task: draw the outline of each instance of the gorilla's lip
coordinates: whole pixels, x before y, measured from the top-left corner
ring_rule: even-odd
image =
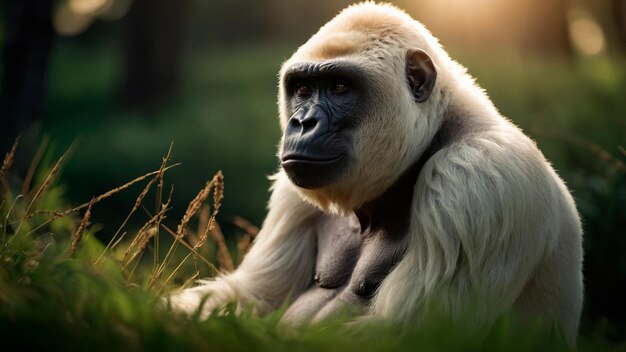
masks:
[[[341,159],[345,154],[340,154],[330,157],[323,157],[315,156],[300,154],[289,154],[282,157],[282,165],[287,165],[299,163],[322,164],[328,164],[333,163]]]

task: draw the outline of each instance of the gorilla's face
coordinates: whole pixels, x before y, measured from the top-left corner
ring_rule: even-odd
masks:
[[[345,62],[329,61],[322,63],[298,63],[288,68],[283,77],[286,105],[289,115],[283,138],[280,159],[283,168],[292,182],[299,187],[307,189],[316,189],[329,185],[341,177],[350,167],[353,161],[354,143],[354,132],[359,124],[360,108],[366,88],[365,75],[357,66]]]
[[[394,66],[386,67],[388,75],[372,73],[376,66],[370,62],[371,69],[367,70],[363,63],[341,59],[332,59],[321,62],[296,62],[285,68],[282,77],[282,100],[286,117],[280,155],[281,164],[291,181],[300,188],[314,190],[342,183],[344,178],[350,179],[351,189],[358,190],[358,185],[351,184],[362,178],[355,174],[371,173],[371,167],[387,166],[388,172],[398,174],[404,170],[395,170],[394,166],[402,164],[401,160],[410,148],[406,144],[416,142],[411,140],[414,136],[411,127],[416,116],[412,116],[411,108],[403,104],[403,96],[412,98],[410,104],[421,103],[427,100],[435,84],[436,72],[429,56],[423,50],[410,50],[403,59],[405,68],[402,72],[394,72]],[[376,172],[382,178],[390,178],[383,172]],[[370,177],[367,181],[377,183],[381,181]],[[345,187],[334,188],[335,192]]]

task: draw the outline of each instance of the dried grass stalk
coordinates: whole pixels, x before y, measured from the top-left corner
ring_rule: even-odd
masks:
[[[245,233],[237,242],[237,249],[239,256],[239,262],[241,262],[250,249],[252,241],[252,237],[249,233]]]
[[[221,270],[229,272],[234,271],[234,264],[225,242],[224,236],[218,223],[214,222],[212,230],[210,232],[212,240],[216,243],[217,247],[217,259],[219,266]]]
[[[170,195],[166,203],[163,203],[160,211],[149,219],[137,232],[137,234],[131,243],[126,250],[124,254],[124,259],[126,258],[133,248],[139,247],[143,247],[147,246],[148,240],[154,236],[158,231],[158,227],[160,223],[165,217],[165,213],[171,209],[168,207],[171,201],[171,197],[172,193]],[[150,234],[149,231],[153,231],[155,233]]]
[[[213,211],[210,217],[207,222],[206,227],[203,233],[195,244],[194,249],[202,247],[208,238],[209,232],[213,230],[215,223],[216,216],[221,208],[221,203],[223,199],[224,183],[224,178],[222,172],[218,171],[214,176],[211,182],[215,185],[213,197],[214,198],[213,207]]]
[[[209,223],[210,213],[210,207],[207,205],[203,205],[198,214],[198,225],[196,231],[188,234],[190,242],[194,244],[194,248],[197,248],[201,246],[199,244],[201,236],[206,230]]]
[[[177,235],[180,239],[185,236],[187,226],[192,217],[196,214],[208,197],[212,188],[216,185],[216,189],[214,194],[214,198],[218,196],[217,183],[220,183],[220,191],[219,196],[222,196],[223,190],[223,176],[221,172],[222,171],[218,171],[212,180],[208,181],[205,186],[196,196],[189,204],[187,209],[177,229]],[[216,204],[221,205],[221,197],[219,202],[214,201],[214,208]],[[209,224],[211,223],[211,219],[209,219]]]
[[[594,154],[601,160],[608,164],[614,168],[626,174],[626,164],[621,160],[614,156],[603,148],[596,144],[590,144],[589,147]]]
[[[157,176],[151,179],[136,199],[135,203],[130,213],[134,213],[139,207],[151,188],[156,182],[159,176],[157,174]]]
[[[2,165],[0,169],[0,178],[4,177],[13,164],[16,152],[17,147],[19,143],[19,136],[15,141],[11,149],[5,156]]]
[[[164,174],[166,170],[167,163],[171,160],[171,154],[173,146],[173,142],[171,142],[167,153],[162,159],[162,163],[159,169],[159,173],[157,175],[158,182],[155,203],[155,211],[158,213],[169,205],[174,189],[172,184],[166,205],[166,206],[163,206],[162,199],[163,195],[164,183]],[[157,265],[159,255],[158,254],[159,249],[158,236],[159,232],[160,224],[165,215],[163,215],[157,222],[155,225],[157,232],[155,236],[155,249],[154,262],[156,267],[156,263]]]
[[[237,241],[237,248],[239,255],[239,261],[241,262],[250,249],[252,243],[252,239],[258,234],[259,228],[254,225],[247,220],[238,216],[233,217],[233,222],[236,226],[245,231],[244,235]]]
[[[44,197],[50,187],[55,180],[64,163],[67,156],[73,149],[72,145],[57,161],[49,173],[41,187],[40,187],[31,201],[31,206],[36,203],[36,201]]]
[[[211,227],[215,221],[216,216],[220,209],[224,194],[224,178],[222,172],[218,171],[214,177],[213,180],[215,184],[214,189],[213,200],[214,198],[213,207],[213,211],[211,216],[208,222],[208,226]]]
[[[576,135],[558,130],[542,128],[540,131],[534,131],[536,134],[558,139],[584,148],[588,148],[594,155],[612,167],[622,172],[626,173],[626,163],[616,158],[616,157],[600,146],[586,139]],[[623,148],[619,147],[618,148],[626,155]]]
[[[175,242],[182,244],[185,247],[198,258],[200,259],[210,268],[217,274],[219,271],[213,264],[189,244],[183,240],[177,237],[176,233],[165,224],[159,225],[171,236],[174,238]],[[159,267],[154,270],[152,276],[154,278],[158,278],[161,274],[165,268],[167,262],[168,261],[164,260]]]
[[[82,240],[83,234],[90,220],[91,216],[91,210],[94,203],[93,198],[89,203],[89,204],[80,224],[78,228],[72,237],[72,242],[70,248],[70,255],[73,255],[77,249],[80,242]]]
[[[136,183],[144,180],[150,176],[154,175],[159,174],[159,170],[142,175],[132,180],[121,186],[111,190],[94,198],[94,204],[112,196],[117,193],[128,188]],[[44,214],[53,215],[54,219],[66,216],[72,213],[77,212],[87,207],[88,207],[89,203],[85,203],[79,206],[64,211],[54,210],[38,210],[34,212],[29,216],[27,218],[37,215]],[[181,164],[177,163],[165,168],[164,171],[166,171]]]
[[[236,226],[245,231],[245,232],[255,238],[259,231],[259,228],[247,220],[243,218],[238,216],[234,216],[233,218],[233,222]]]
[[[148,193],[152,186],[158,179],[159,175],[157,175],[149,181],[137,198],[133,207],[115,233],[110,241],[105,248],[105,252],[109,247],[114,248],[124,239],[125,235],[122,231],[132,216],[135,212],[141,205],[143,200]],[[118,237],[121,232],[123,234]],[[134,239],[137,240],[137,235]]]
[[[210,185],[208,182],[205,187],[197,195],[190,203],[182,218],[180,223],[177,228],[176,234],[178,238],[183,238],[186,232],[186,228],[188,224],[191,219],[196,213],[199,210],[202,203],[207,198],[209,193],[207,189]]]
[[[178,163],[168,167],[165,167],[171,152],[171,145],[167,155],[163,160],[159,170],[146,174],[135,179],[128,183],[102,195],[101,200],[111,195],[131,186],[132,184],[143,180],[149,176],[156,175],[148,184],[140,194],[136,200],[134,207],[120,226],[110,241],[97,259],[95,263],[96,264],[100,261],[109,248],[114,248],[120,243],[125,236],[125,232],[118,236],[133,214],[141,204],[145,196],[154,183],[160,178],[162,178],[165,171],[172,167],[179,165]],[[162,219],[166,207],[163,207],[163,209],[157,213],[157,219]],[[157,220],[156,226],[157,230],[161,220]]]
[[[126,263],[125,267],[136,259],[139,255],[143,253],[151,239],[155,236],[157,232],[157,228],[154,226],[143,231],[138,233],[136,237],[137,240],[134,246],[132,244],[127,250],[127,252],[133,247],[137,248],[136,249]],[[126,253],[125,256],[126,258]]]
[[[48,145],[50,137],[46,136],[41,143],[29,166],[29,167],[22,185],[22,194],[27,195],[30,193],[30,188],[36,171]]]
[[[169,206],[171,203],[174,190],[174,186],[172,185],[167,199],[165,203],[161,203],[159,212],[156,214],[158,215],[155,224],[158,233],[158,230],[162,221],[166,218],[166,212],[170,210]]]
[[[117,193],[123,190],[128,188],[138,182],[142,181],[147,178],[154,175],[162,174],[162,170],[158,170],[153,172],[148,173],[134,179],[121,186],[111,190],[95,198],[97,203],[104,199],[108,198]],[[86,203],[75,208],[66,211],[63,213],[69,213],[75,211],[77,211],[86,206]],[[181,164],[177,163],[163,169],[163,171],[166,171]]]
[[[162,194],[164,178],[164,173],[166,169],[167,164],[171,158],[171,153],[173,145],[173,141],[169,147],[167,154],[162,158],[162,162],[155,178],[150,183],[150,187],[145,187],[148,189],[153,185],[151,184],[158,180],[156,203],[157,201],[156,211],[160,212],[162,208]],[[145,196],[145,194],[142,197],[140,194],[141,200],[136,201],[135,207],[138,208],[142,201]],[[148,192],[145,188],[143,193],[146,193]],[[170,200],[172,194],[169,194]],[[158,233],[158,226],[157,231]],[[168,202],[169,205],[169,199]]]
[[[207,229],[210,229],[215,220],[215,216],[221,205],[221,200],[223,196],[223,175],[219,170],[211,180],[207,182],[205,186],[189,204],[174,235],[175,240],[170,247],[162,263],[154,270],[153,277],[155,278],[160,277],[171,259],[173,253],[178,243],[185,245],[194,255],[198,255],[197,248],[203,244],[206,239],[207,235],[203,235],[193,247],[187,243],[184,239],[187,232],[187,227],[191,219],[199,210],[208,197],[212,188],[216,186],[214,193],[214,210],[212,215],[208,222]],[[171,231],[164,226],[169,233]]]
[[[33,206],[40,199],[44,196],[49,188],[56,178],[56,177],[62,166],[66,156],[73,150],[73,144],[57,161],[49,173],[44,182],[39,188],[35,194],[31,199],[15,231],[15,234],[19,234],[24,220],[30,218],[30,213]],[[33,229],[29,233],[33,232],[55,219],[52,219],[41,224]],[[93,202],[93,198],[91,202],[89,203]]]
[[[143,241],[143,238],[149,230],[154,228],[153,224],[155,223],[159,215],[160,214],[158,214],[154,216],[145,224],[137,231],[137,235],[135,236],[133,240],[128,247],[127,247],[123,257],[123,260],[125,260],[132,250],[136,247]]]

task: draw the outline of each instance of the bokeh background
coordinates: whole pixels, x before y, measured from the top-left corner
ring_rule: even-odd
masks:
[[[8,0],[0,3],[1,87],[0,152],[4,153],[21,132],[22,143],[17,166],[24,171],[42,143],[47,147],[49,159],[75,144],[70,162],[62,172],[66,198],[73,203],[84,202],[139,175],[156,169],[173,141],[173,160],[182,163],[168,177],[175,186],[174,210],[181,214],[189,201],[218,169],[224,172],[226,184],[224,205],[219,219],[228,237],[236,230],[228,225],[236,214],[259,226],[264,217],[269,175],[277,169],[276,147],[279,136],[276,114],[277,74],[281,63],[319,27],[352,1],[338,0],[297,1],[287,0]],[[626,323],[626,165],[626,36],[626,0],[535,0],[513,1],[483,0],[408,0],[392,1],[428,26],[455,59],[466,65],[482,87],[486,89],[502,113],[531,135],[571,188],[583,218],[585,233],[585,264],[586,296],[583,329],[606,331],[612,339],[623,340]],[[131,190],[95,207],[92,220],[101,224],[100,237],[107,239],[133,205],[136,193]]]

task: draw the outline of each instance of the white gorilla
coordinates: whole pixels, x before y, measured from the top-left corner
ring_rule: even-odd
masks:
[[[368,2],[348,7],[323,27],[281,67],[279,101],[280,123],[283,134],[279,154],[282,166],[274,177],[268,215],[248,255],[235,272],[223,275],[169,297],[174,308],[191,312],[201,308],[205,314],[234,299],[244,306],[251,305],[261,315],[288,304],[283,320],[295,324],[317,321],[345,309],[356,315],[407,322],[416,321],[432,304],[454,316],[470,306],[479,307],[478,320],[488,323],[504,311],[511,311],[521,317],[559,323],[568,341],[575,341],[582,304],[582,230],[577,210],[568,189],[535,145],[521,130],[501,115],[461,65],[450,59],[437,40],[419,23],[395,7]]]

